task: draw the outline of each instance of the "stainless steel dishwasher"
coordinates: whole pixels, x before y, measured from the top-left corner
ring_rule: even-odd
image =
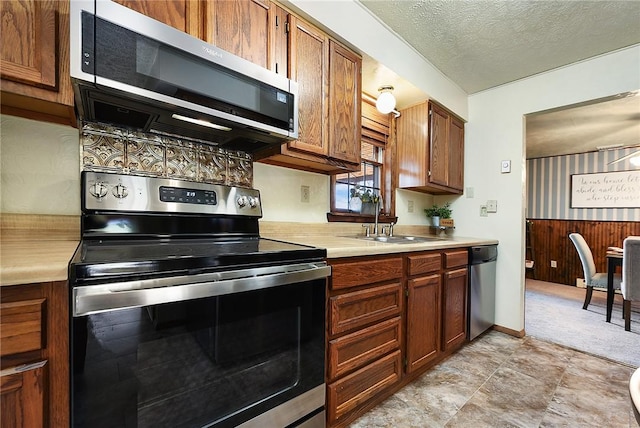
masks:
[[[485,331],[493,326],[495,322],[495,294],[497,251],[497,245],[473,246],[469,251],[470,277],[468,327],[469,340],[472,340]]]

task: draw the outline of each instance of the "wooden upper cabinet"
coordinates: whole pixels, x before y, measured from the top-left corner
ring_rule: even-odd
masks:
[[[451,117],[450,126],[450,150],[454,155],[449,157],[449,172],[448,177],[449,179],[448,186],[454,189],[462,191],[464,187],[464,122],[455,117]]]
[[[450,117],[447,111],[433,104],[430,109],[430,147],[429,172],[428,174],[430,183],[444,186],[448,186],[449,152],[449,143],[448,139],[449,135],[448,125]]]
[[[331,174],[360,170],[361,104],[361,57],[333,40],[323,31],[294,15],[289,13],[288,54],[289,78],[298,84],[299,135],[297,139],[255,154],[255,159],[266,163],[314,172]]]
[[[206,2],[205,21],[205,41],[265,68],[270,68],[269,41],[272,14],[270,12],[270,2],[266,0],[230,0],[226,1],[210,0]]]
[[[25,83],[44,88],[55,90],[57,85],[56,76],[56,32],[58,21],[55,2],[51,1],[35,2],[30,3],[13,1],[3,1],[0,6],[2,11],[2,31],[3,35],[2,52],[2,78]]]
[[[327,87],[328,83],[329,63],[328,37],[315,27],[296,17],[290,16],[290,42],[289,46],[290,58],[290,79],[298,82],[299,88],[298,104],[299,118],[299,135],[297,140],[288,143],[289,148],[319,155],[325,156],[329,154],[328,143],[328,121],[324,119],[328,116]]]
[[[359,164],[361,160],[361,146],[360,142],[361,130],[361,58],[332,40],[329,42],[329,61],[330,65],[329,86],[329,154],[331,158],[350,163]]]
[[[462,194],[464,183],[463,177],[464,162],[464,122],[458,118],[446,109],[433,102],[426,102],[405,109],[397,120],[398,187],[436,194]]]
[[[428,129],[427,123],[428,117],[428,103],[422,103],[402,110],[400,117],[396,119],[397,147],[397,157],[398,165],[397,170],[398,188],[418,188],[425,185],[429,167],[427,162],[429,158]]]
[[[115,2],[166,24],[186,33],[202,39],[202,35],[199,6],[199,2],[187,0],[156,0],[152,1],[144,0],[114,0]]]
[[[75,121],[73,110],[73,94],[69,77],[69,2],[48,0],[26,2],[7,0],[0,2],[0,11],[2,19],[2,43],[0,65],[2,84],[2,113],[16,115],[38,120],[74,125]]]

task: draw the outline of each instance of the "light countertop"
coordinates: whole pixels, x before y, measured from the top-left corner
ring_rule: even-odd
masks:
[[[21,214],[2,213],[0,217],[0,285],[5,286],[55,281],[66,281],[68,277],[68,265],[79,243],[80,221],[79,216],[68,216]]]
[[[55,281],[66,281],[68,277],[68,265],[77,247],[79,242],[75,240],[58,240],[45,241],[28,240],[24,241],[2,242],[0,249],[0,285],[4,286]]]
[[[355,237],[364,233],[360,224],[337,223],[327,224],[312,224],[268,222],[260,222],[260,229],[261,237],[274,239],[327,249],[327,258],[336,258],[387,254],[453,248],[468,247],[478,245],[498,244],[497,240],[493,239],[466,237],[461,237],[453,235],[440,235],[441,240],[434,241],[396,244],[359,239]],[[395,235],[416,236],[431,236],[429,227],[421,226],[396,226]]]
[[[79,222],[76,217],[26,216],[28,227],[25,228],[25,216],[3,215],[2,222],[2,241],[0,247],[0,285],[4,286],[54,281],[66,281],[68,277],[68,265],[79,243]],[[261,222],[260,229],[262,237],[327,249],[327,258],[336,258],[399,253],[497,244],[497,240],[481,238],[451,236],[435,241],[397,244],[355,239],[356,235],[362,233],[360,225],[312,225],[296,223]],[[395,235],[429,236],[428,227],[400,229]],[[48,228],[41,228],[43,222]]]

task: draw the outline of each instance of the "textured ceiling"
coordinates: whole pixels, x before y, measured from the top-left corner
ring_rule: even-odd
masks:
[[[362,5],[467,93],[471,94],[619,49],[640,43],[640,1],[524,0],[505,1],[501,0],[359,0]],[[629,146],[640,144],[640,96],[601,100],[527,116],[527,158],[551,156],[592,151],[597,147],[618,144]],[[393,84],[399,108],[426,99],[426,95],[385,67],[365,55],[363,59],[363,91],[377,96],[377,87],[383,84]]]
[[[533,114],[526,117],[526,158],[532,158],[552,156],[593,151],[603,147],[624,146],[640,146],[640,97],[637,93],[624,96],[590,102],[551,111]]]
[[[515,1],[387,0],[360,0],[360,2],[392,30],[465,91],[470,94],[618,49],[640,43],[640,1],[541,1],[519,0]]]

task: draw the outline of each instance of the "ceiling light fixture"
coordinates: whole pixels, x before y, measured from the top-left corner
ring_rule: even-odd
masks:
[[[390,85],[383,85],[378,90],[380,93],[376,101],[376,107],[380,113],[387,114],[393,112],[395,108],[396,104],[396,100],[392,92],[394,89],[394,87]]]

